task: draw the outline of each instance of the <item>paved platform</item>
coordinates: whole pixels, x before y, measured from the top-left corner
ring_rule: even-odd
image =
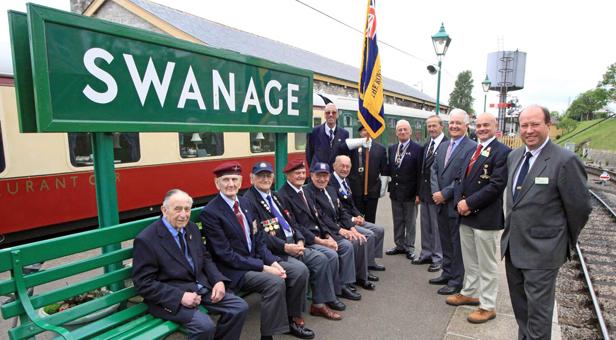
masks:
[[[386,272],[375,272],[380,278],[375,291],[357,290],[363,295],[360,301],[343,300],[348,309],[342,312],[344,319],[336,322],[304,314],[307,326],[315,332],[317,339],[349,339],[360,340],[383,339],[460,340],[465,339],[500,340],[517,339],[517,328],[509,297],[503,261],[500,265],[500,277],[496,319],[481,325],[475,325],[466,321],[467,317],[475,308],[450,306],[445,303],[446,297],[436,294],[440,286],[428,285],[428,279],[437,277],[440,273],[429,273],[426,265],[417,266],[410,263],[403,255],[385,256],[377,262],[387,267]],[[259,321],[260,307],[258,294],[253,294],[245,298],[250,306],[250,313],[242,333],[242,339],[259,339]],[[379,203],[377,222],[386,228],[385,249],[389,249],[394,246],[391,208],[389,198],[382,198]],[[70,261],[91,256],[87,252],[78,256],[59,259],[45,264],[49,268]],[[11,325],[10,321],[2,320],[0,324],[0,340],[9,340],[6,331]],[[555,318],[553,339],[560,339],[560,332]],[[177,333],[170,336],[169,340],[183,340],[187,337]],[[417,245],[416,254],[420,251],[420,233],[418,216]],[[72,277],[69,283],[81,281],[89,274]],[[52,334],[42,334],[36,339],[50,339]],[[276,339],[296,339],[287,335],[275,336]],[[65,282],[56,282],[52,285],[65,285]],[[6,279],[6,275],[0,275],[0,279]]]

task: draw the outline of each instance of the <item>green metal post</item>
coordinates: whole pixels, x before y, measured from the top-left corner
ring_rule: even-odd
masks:
[[[275,156],[275,187],[276,191],[280,189],[284,184],[286,182],[286,178],[282,170],[288,162],[288,137],[287,133],[275,133],[275,151],[276,149]]]
[[[119,213],[115,177],[113,145],[112,133],[91,133],[93,160],[99,225],[99,229],[114,225],[119,224]],[[121,249],[121,243],[104,246],[101,253],[105,253]],[[115,263],[105,267],[105,273],[111,272],[122,268],[122,263]],[[123,282],[119,282],[109,286],[109,290],[116,291],[125,287]]]
[[[484,108],[483,112],[486,112],[486,107],[487,97],[487,93],[485,93],[484,96]]]
[[[438,68],[438,79],[437,90],[436,109],[436,115],[439,115],[439,111],[440,101],[439,103],[440,95],[440,91],[441,73],[441,65],[442,63],[439,59]]]

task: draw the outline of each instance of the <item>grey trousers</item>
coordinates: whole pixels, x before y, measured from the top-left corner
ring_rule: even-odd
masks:
[[[343,239],[338,241],[338,250],[337,252],[332,249],[320,245],[314,244],[308,247],[319,251],[326,255],[329,261],[331,271],[334,285],[334,290],[336,295],[341,295],[341,285],[346,285],[356,281],[355,260],[353,245],[347,240]]]
[[[375,258],[383,258],[384,228],[378,225],[369,222],[365,222],[362,226],[356,226],[357,231],[363,235],[367,238],[368,246],[368,266],[377,266]]]
[[[306,304],[307,285],[309,274],[309,270],[304,264],[297,260],[291,258],[290,261],[282,261],[279,263],[285,270],[288,277],[284,280],[276,275],[268,274],[263,272],[249,271],[244,276],[245,283],[239,289],[261,294],[261,335],[268,336],[289,332],[289,324],[288,317],[302,318],[302,308],[305,308]]]
[[[517,268],[511,262],[508,254],[506,254],[506,272],[512,305],[519,329],[518,334],[518,340],[551,340],[552,320],[554,305],[556,280],[559,269],[538,270]]]
[[[208,309],[209,312],[214,315],[221,315],[216,325],[209,316],[199,309],[195,307],[195,312],[191,320],[187,323],[183,325],[189,332],[188,340],[235,340],[240,339],[242,328],[249,309],[248,305],[243,299],[236,296],[231,293],[227,292],[221,301],[212,304],[211,296],[211,292],[203,289],[197,293],[205,293],[201,295],[201,305]]]
[[[421,217],[421,252],[419,256],[420,259],[431,259],[433,263],[441,263],[443,258],[438,226],[438,219],[436,209],[436,204],[432,202],[426,202],[422,201],[420,205]]]
[[[415,204],[414,200],[410,201],[399,201],[392,199],[391,201],[394,226],[394,242],[398,250],[402,250],[406,252],[410,251],[414,252],[415,248],[416,221],[417,207]]]
[[[336,298],[332,273],[329,260],[325,254],[317,250],[306,247],[303,254],[298,259],[304,263],[309,270],[310,274],[310,282],[312,290],[312,302],[317,304],[334,301]],[[336,268],[338,262],[336,257]]]
[[[356,239],[352,241],[346,241],[352,243],[355,265],[355,273],[357,279],[367,280],[368,274],[368,249],[369,247],[368,242],[363,242],[362,244]],[[352,281],[355,282],[355,280]]]

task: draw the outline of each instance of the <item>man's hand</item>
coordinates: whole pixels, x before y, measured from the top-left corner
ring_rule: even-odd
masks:
[[[357,238],[355,236],[350,230],[349,230],[341,228],[339,232],[340,235],[349,240],[352,241]]]
[[[325,246],[336,251],[338,250],[338,245],[336,241],[331,236],[325,239],[326,243]]]
[[[264,265],[263,268],[263,272],[266,273],[278,276],[284,279],[286,278],[286,273],[282,267],[276,262],[275,262],[270,266]]]
[[[353,227],[352,229],[351,227],[351,231],[359,241],[360,245],[367,241],[366,237],[362,234],[358,232],[356,228]]]
[[[180,303],[186,307],[190,308],[194,308],[198,306],[200,304],[201,300],[201,296],[194,292],[185,292]]]
[[[212,303],[216,303],[223,299],[226,293],[225,288],[224,282],[220,281],[216,283],[212,289],[211,297]]]
[[[471,212],[465,200],[462,200],[458,203],[457,208],[458,212],[462,215],[464,216],[468,216]]]
[[[440,191],[433,194],[433,199],[436,204],[445,204],[446,202],[446,201],[443,196],[441,192]]]
[[[305,249],[303,245],[297,244],[290,244],[288,243],[284,245],[285,254],[286,253],[294,257],[298,257],[302,255],[303,255],[304,249]]]
[[[353,223],[358,226],[362,226],[365,222],[365,219],[360,215],[353,217]]]
[[[420,200],[419,196],[416,196],[415,203],[415,205],[420,205]]]

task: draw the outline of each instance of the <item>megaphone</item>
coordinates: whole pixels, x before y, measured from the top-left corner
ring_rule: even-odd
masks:
[[[428,72],[432,75],[434,75],[438,72],[438,68],[433,65],[431,65],[427,66],[427,68]]]

